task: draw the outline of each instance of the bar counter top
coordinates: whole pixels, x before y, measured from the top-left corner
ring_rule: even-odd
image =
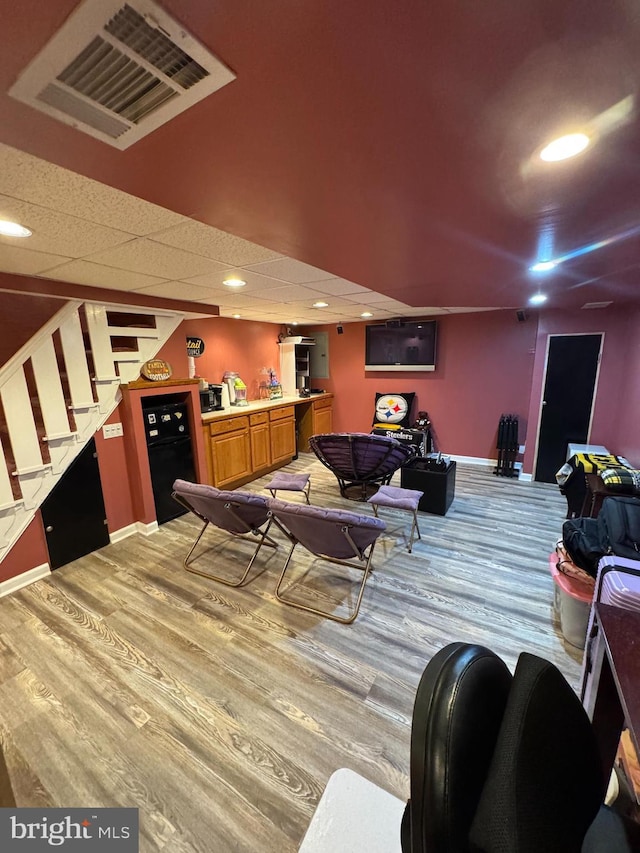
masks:
[[[201,413],[202,424],[206,424],[214,420],[250,414],[262,411],[267,411],[278,407],[313,403],[314,400],[332,398],[333,394],[329,392],[312,394],[308,397],[300,397],[296,395],[285,395],[280,398],[272,400],[263,399],[248,401],[247,405],[241,406],[232,406],[223,410]]]

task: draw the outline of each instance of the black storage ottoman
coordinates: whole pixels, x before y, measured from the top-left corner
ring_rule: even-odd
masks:
[[[401,467],[401,487],[425,492],[418,505],[419,511],[445,516],[455,496],[455,482],[456,462],[452,461],[447,464],[446,468],[438,469],[427,467],[428,463],[422,459],[418,458],[412,460],[405,466]]]

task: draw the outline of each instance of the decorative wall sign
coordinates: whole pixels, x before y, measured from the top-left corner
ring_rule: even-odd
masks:
[[[201,356],[204,352],[205,348],[205,343],[201,338],[193,336],[186,336],[187,355],[196,358]]]
[[[172,374],[172,368],[167,362],[160,359],[154,359],[144,363],[141,369],[141,372],[144,377],[152,381],[159,381],[168,380]]]

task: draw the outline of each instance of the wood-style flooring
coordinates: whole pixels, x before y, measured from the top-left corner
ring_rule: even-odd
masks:
[[[138,534],[57,570],[48,578],[0,600],[0,735],[19,806],[123,806],[140,808],[141,851],[288,853],[296,851],[331,772],[347,766],[400,798],[407,798],[410,726],[415,689],[425,665],[437,650],[451,641],[470,641],[491,647],[512,667],[524,649],[554,661],[577,688],[582,654],[565,643],[552,617],[553,588],[547,559],[560,532],[567,505],[555,486],[496,478],[488,468],[458,465],[455,499],[446,517],[420,514],[422,537],[407,554],[408,513],[381,510],[389,530],[378,543],[360,614],[354,625],[344,626],[280,604],[272,594],[287,548],[262,549],[250,585],[236,590],[183,571],[182,561],[201,524],[191,515],[169,522],[149,538]],[[312,472],[311,502],[370,513],[371,507],[342,500],[334,476],[310,455],[303,455],[284,470]],[[216,548],[206,556],[218,572],[248,559],[249,549],[242,543],[227,544],[216,531],[205,541]],[[350,589],[328,573],[307,572],[306,584],[317,584],[318,598],[334,597],[343,608]],[[262,491],[267,477],[245,488]]]

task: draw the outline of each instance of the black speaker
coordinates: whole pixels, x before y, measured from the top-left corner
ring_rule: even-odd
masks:
[[[523,309],[521,309],[516,311],[516,315],[518,323],[519,322],[524,322],[527,320],[528,316],[527,312]]]
[[[342,325],[338,325],[336,328],[337,332],[338,335],[342,335],[344,331],[343,327]]]

